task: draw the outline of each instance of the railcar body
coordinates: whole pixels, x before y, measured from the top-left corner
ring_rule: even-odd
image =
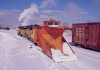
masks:
[[[91,23],[85,23],[73,24],[73,31],[72,35],[73,33],[72,38],[72,42],[73,42],[77,45],[83,46],[83,47],[92,49],[97,50],[99,50],[100,52],[100,22],[93,22]]]

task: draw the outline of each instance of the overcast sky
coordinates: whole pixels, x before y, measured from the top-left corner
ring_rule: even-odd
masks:
[[[26,22],[32,24],[42,24],[42,21],[45,20],[52,18],[54,18],[58,20],[62,21],[62,23],[68,23],[73,24],[71,23],[87,22],[96,22],[100,21],[100,0],[0,0],[0,25],[5,26],[14,26],[21,25],[21,24]]]

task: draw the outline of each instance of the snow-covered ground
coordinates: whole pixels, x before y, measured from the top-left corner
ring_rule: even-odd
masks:
[[[71,46],[75,52],[78,59],[77,61],[68,62],[58,63],[53,62],[53,60],[52,60],[41,52],[42,51],[39,51],[35,45],[29,41],[24,38],[18,36],[16,31],[14,30],[6,31],[8,30],[0,30],[0,70],[100,70],[100,53],[98,52],[93,51],[84,49],[82,48],[78,48],[74,46],[71,45]],[[70,42],[71,42],[71,38],[70,34],[64,33],[65,38]],[[30,47],[34,47],[32,49],[28,48]]]

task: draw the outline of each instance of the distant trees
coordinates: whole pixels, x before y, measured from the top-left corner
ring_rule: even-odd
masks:
[[[10,28],[8,27],[3,28],[6,30],[10,30]]]
[[[0,24],[0,29],[10,30],[10,27],[2,27]]]

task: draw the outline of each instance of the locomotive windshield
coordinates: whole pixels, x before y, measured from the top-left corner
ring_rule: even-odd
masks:
[[[53,23],[52,22],[48,22],[48,25],[53,25]]]
[[[59,25],[59,23],[57,22],[48,22],[48,25]]]
[[[59,23],[57,22],[55,22],[55,25],[59,25]]]

